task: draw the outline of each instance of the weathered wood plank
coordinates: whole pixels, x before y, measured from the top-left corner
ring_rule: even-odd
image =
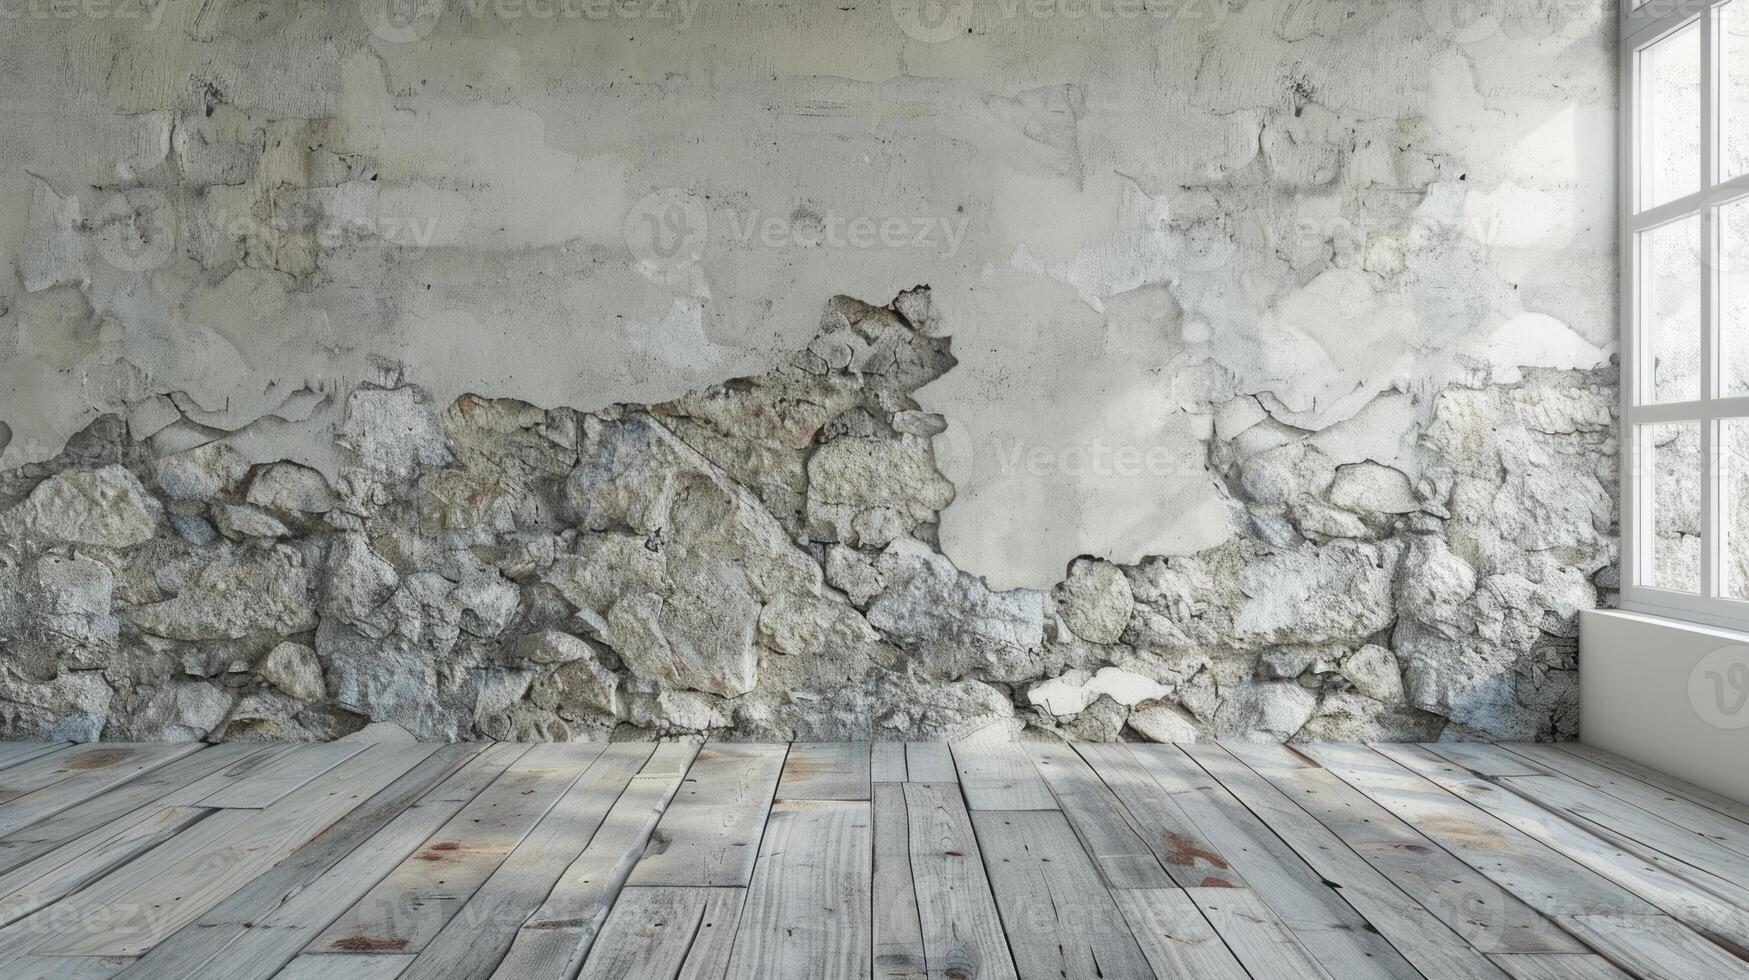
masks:
[[[1610,769],[1662,791],[1703,806],[1743,823],[1749,824],[1749,804],[1737,801],[1622,757],[1582,743],[1565,742],[1554,745],[1560,751]]]
[[[1678,825],[1606,793],[1558,775],[1498,777],[1492,781],[1560,816],[1593,836],[1633,853],[1678,877],[1705,888],[1739,908],[1749,910],[1749,858],[1699,833],[1695,828]]]
[[[958,782],[958,770],[950,746],[944,742],[906,742],[907,781],[942,784]]]
[[[771,810],[751,884],[747,890],[727,975],[732,980],[848,980],[867,977],[872,957],[872,822],[868,802],[837,800],[778,801]]]
[[[161,808],[191,805],[179,797],[179,791],[264,751],[264,746],[228,743],[188,755],[58,813],[52,820],[38,821],[0,840],[0,871],[7,875],[0,879],[0,894],[5,894],[12,872],[30,865],[40,872],[81,854],[87,848]]]
[[[1055,978],[1086,980],[1107,977],[1145,977],[1152,971],[1093,863],[1062,812],[1041,810],[993,811],[973,811],[972,819],[1017,969],[1024,980]],[[1160,882],[1170,883],[1162,872]]]
[[[204,799],[272,767],[276,760],[295,747],[290,745],[263,745],[249,746],[233,742],[213,746],[197,754],[127,784],[123,789],[130,789],[137,784],[151,781],[162,773],[184,764],[217,755],[223,757],[227,750],[245,748],[251,750],[220,768],[212,770],[198,779],[184,783],[166,792],[159,801],[158,805],[194,806]]]
[[[88,841],[81,839],[76,853],[67,856],[56,851],[0,877],[0,923],[13,922],[76,891],[117,867],[185,830],[211,811],[186,806],[144,811],[138,819],[113,831],[105,829],[101,840]]]
[[[449,923],[433,938],[403,975],[411,980],[459,980],[489,977],[510,947],[519,929],[545,900],[556,881],[592,839],[639,769],[647,762],[654,750],[654,743],[616,743],[609,746],[493,872]]]
[[[1038,772],[1045,780],[1087,854],[1091,856],[1105,884],[1112,889],[1169,887],[1173,882],[1141,836],[1135,820],[1091,766],[1067,744],[1030,743],[1025,746]]]
[[[1113,896],[1155,975],[1160,978],[1194,978],[1198,980],[1250,980],[1248,974],[1184,888],[1132,889],[1114,892]]]
[[[416,953],[423,950],[606,747],[599,744],[561,743],[537,745],[518,758],[490,785],[440,828],[430,841],[402,863],[311,943],[309,952],[373,952]]]
[[[1058,804],[1034,765],[1024,746],[1018,743],[961,743],[953,744],[952,751],[968,809],[1058,809]]]
[[[1420,974],[1335,891],[1282,840],[1191,759],[1173,745],[1130,745],[1138,761],[1168,792],[1202,832],[1248,881],[1254,895],[1272,909],[1299,941],[1328,971],[1343,977],[1416,977]],[[1211,917],[1211,921],[1220,930],[1223,924]]]
[[[871,752],[870,779],[873,783],[888,782],[904,782],[909,777],[906,762],[906,744],[897,742],[877,742],[872,745]]]
[[[1125,807],[1143,839],[1172,878],[1180,887],[1247,887],[1244,880],[1219,853],[1161,785],[1147,773],[1125,745],[1118,743],[1079,743],[1075,746]]]
[[[1544,771],[1526,759],[1491,743],[1479,742],[1451,742],[1447,743],[1427,743],[1421,747],[1488,778],[1527,775],[1543,775]]]
[[[64,751],[72,746],[66,742],[46,742],[20,741],[18,742],[0,742],[0,778],[3,778],[4,770],[24,762],[55,752]]]
[[[1602,957],[1594,954],[1498,954],[1491,957],[1513,980],[1631,980],[1628,974],[1623,973]]]
[[[200,750],[201,744],[161,744],[103,743],[35,759],[0,774],[0,836],[8,835],[72,807],[128,781]]]
[[[627,884],[646,886],[656,885],[744,887],[751,881],[759,841],[786,756],[786,746],[743,743],[709,743],[700,749],[679,792],[662,817],[641,860],[633,869]]]
[[[1290,847],[1380,933],[1424,976],[1462,978],[1469,980],[1505,980],[1500,970],[1435,916],[1403,892],[1278,789],[1219,746],[1199,743],[1180,747]]]
[[[1708,806],[1693,801],[1680,794],[1662,789],[1580,756],[1564,751],[1550,743],[1518,743],[1501,747],[1543,768],[1547,774],[1557,775],[1593,788],[1706,838],[1741,855],[1749,855],[1749,825]]]
[[[1652,905],[1530,836],[1364,746],[1350,744],[1314,743],[1294,747],[1542,914],[1550,916],[1588,913],[1653,914]]]
[[[28,955],[7,965],[6,980],[106,980],[116,975],[134,961],[129,957],[81,957]]]
[[[686,767],[680,757],[689,760],[699,750],[696,744],[663,745],[623,792],[584,851],[563,870],[542,904],[517,931],[510,948],[493,976],[510,980],[526,977],[570,977],[584,960],[614,902],[680,784]]]
[[[1749,949],[1749,914],[1659,867],[1585,830],[1524,797],[1485,780],[1417,746],[1379,744],[1376,751],[1622,887],[1684,923]]]
[[[125,980],[156,980],[208,976],[239,980],[264,980],[275,973],[528,749],[527,745],[474,743],[444,746],[306,846],[206,913],[199,921],[156,946],[125,974]]]
[[[1587,943],[1616,964],[1645,980],[1693,980],[1699,978],[1738,980],[1749,978],[1749,965],[1666,915],[1647,916],[1572,916],[1561,919]]]
[[[246,813],[250,820],[201,853],[187,858],[119,898],[107,909],[107,928],[77,927],[35,949],[39,953],[109,956],[139,956],[260,876],[438,750],[435,743],[405,745],[379,745],[357,755],[273,805],[260,811],[216,811]]]
[[[1332,972],[1324,968],[1289,927],[1249,889],[1193,888],[1185,891],[1233,954],[1254,978],[1314,978],[1333,980]],[[1333,977],[1347,977],[1343,972],[1336,971]]]
[[[1490,953],[1532,952],[1583,953],[1586,948],[1551,921],[1365,795],[1285,745],[1270,743],[1222,742],[1225,749],[1271,782],[1381,873],[1477,949]]]
[[[873,976],[879,980],[886,978],[922,978],[925,974],[926,965],[922,930],[912,872],[909,843],[909,824],[902,785],[876,783],[873,789]]]
[[[363,743],[335,742],[295,746],[289,751],[274,757],[271,765],[212,794],[199,802],[203,806],[214,808],[264,808],[276,802],[301,786],[366,748]]]
[[[909,845],[928,977],[962,977],[966,980],[1018,980],[969,816],[958,785],[907,783],[903,785],[907,812]]]
[[[119,867],[86,888],[24,918],[0,928],[0,976],[5,975],[5,968],[72,925],[84,925],[100,936],[122,917],[114,909],[119,899],[142,884],[191,857],[205,853],[219,841],[257,815],[254,811],[210,811],[210,815],[166,842]]]
[[[777,800],[838,800],[865,801],[869,799],[871,776],[871,745],[865,742],[844,742],[840,743],[794,743],[789,749],[776,795]]]
[[[725,974],[745,889],[700,887],[627,887],[620,895],[579,975],[584,980],[720,980]]]
[[[395,980],[412,960],[413,955],[376,954],[305,954],[298,957],[276,975],[275,980],[378,980]]]

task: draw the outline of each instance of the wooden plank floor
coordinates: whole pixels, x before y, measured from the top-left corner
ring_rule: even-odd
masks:
[[[1100,978],[1487,978],[1497,980],[1749,978],[1749,807],[1582,745],[1415,745],[675,743],[602,745],[426,744],[255,746],[0,744],[0,978],[592,978],[638,980],[809,978]]]

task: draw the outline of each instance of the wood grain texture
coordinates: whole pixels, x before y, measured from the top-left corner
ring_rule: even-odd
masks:
[[[969,809],[1058,809],[1058,804],[1042,777],[1037,771],[1025,747],[1018,743],[957,743],[951,747],[963,794]]]
[[[957,785],[904,783],[912,871],[922,929],[927,972],[930,977],[952,976],[964,980],[1014,980],[1018,978],[985,870],[970,817]]]
[[[1097,869],[1062,812],[1045,810],[974,811],[971,816],[1018,972],[1024,980],[1099,980],[1106,977],[1146,977],[1151,970]]]
[[[1690,980],[1703,977],[1721,980],[1742,980],[1749,977],[1749,964],[1667,916],[1565,916],[1562,921],[1586,942],[1608,959],[1644,980]]]
[[[1374,748],[1382,754],[1599,875],[1623,887],[1678,920],[1721,937],[1749,949],[1749,914],[1610,840],[1600,838],[1525,797],[1499,786],[1414,745],[1379,745]]]
[[[1564,754],[1582,759],[1615,771],[1664,793],[1693,802],[1743,823],[1749,824],[1749,805],[1732,799],[1600,749],[1577,742],[1556,743],[1554,747]]]
[[[514,745],[484,747],[477,743],[442,746],[373,797],[349,812],[316,839],[205,913],[193,926],[173,934],[123,972],[128,980],[157,980],[208,975],[244,980],[270,977],[433,831],[446,814],[453,813],[527,748]]]
[[[935,742],[906,742],[907,781],[939,784],[958,782],[958,770],[950,747],[947,743]]]
[[[1739,854],[1749,855],[1749,824],[1707,805],[1695,801],[1680,793],[1665,789],[1547,743],[1518,743],[1501,747],[1537,764],[1548,772],[1589,786],[1700,835]]]
[[[747,890],[727,975],[730,980],[849,980],[867,976],[872,955],[872,824],[868,802],[831,800],[779,801],[771,810],[751,884]]]
[[[1385,808],[1533,908],[1547,916],[1601,912],[1648,914],[1657,911],[1651,905],[1609,880],[1363,745],[1305,744],[1294,747]]]
[[[211,811],[190,807],[166,807],[146,812],[136,820],[110,832],[108,828],[75,842],[66,849],[68,853],[57,851],[0,877],[0,924],[12,922],[75,892],[116,868],[173,837],[207,815]]]
[[[261,808],[271,805],[303,785],[366,748],[363,743],[331,743],[294,747],[297,751],[276,755],[270,764],[198,801],[200,805],[212,808]]]
[[[777,800],[834,800],[867,801],[870,793],[871,771],[871,745],[865,742],[840,743],[795,743],[790,747],[783,769],[776,795]]]
[[[69,748],[71,743],[61,742],[0,742],[0,779],[3,779],[5,770],[26,761]]]
[[[1155,975],[1161,978],[1196,978],[1200,980],[1246,980],[1250,976],[1200,910],[1189,892],[1182,888],[1118,890],[1113,896]]]
[[[925,976],[926,964],[923,936],[910,857],[909,828],[904,789],[902,785],[875,783],[871,809],[873,824],[873,970],[874,978],[919,978]]]
[[[876,742],[871,747],[870,779],[872,783],[888,782],[897,783],[906,781],[908,777],[905,743],[895,742]]]
[[[608,746],[476,891],[459,912],[425,947],[402,975],[410,980],[466,980],[490,976],[513,942],[519,928],[545,900],[555,882],[592,839],[613,806],[655,749],[652,743],[619,743]]]
[[[105,911],[105,929],[82,927],[71,930],[35,950],[40,953],[110,956],[141,955],[290,855],[436,751],[439,745],[425,743],[406,745],[378,745],[347,760],[275,804],[260,811],[220,810],[216,814],[243,813],[250,819],[200,853],[188,857],[115,900]]]
[[[1320,980],[1339,980],[1344,974],[1331,974],[1301,942],[1273,910],[1248,889],[1196,888],[1185,890],[1187,896],[1197,907],[1235,956],[1252,976],[1258,978],[1316,978]]]
[[[1425,976],[1488,980],[1506,980],[1500,969],[1367,862],[1287,796],[1218,745],[1198,744],[1182,746],[1184,751],[1282,840],[1407,960]]]
[[[1631,980],[1628,974],[1623,973],[1602,956],[1591,954],[1498,954],[1491,958],[1514,980]]]
[[[1486,978],[1496,980],[1749,977],[1736,934],[1749,935],[1749,854],[1731,809],[1600,755],[1551,746],[1009,744],[951,750],[940,744],[753,746],[685,742],[579,745],[213,746],[163,762],[53,745],[15,752],[11,801],[78,800],[1,838],[0,977],[266,980],[271,976],[608,977],[722,980],[772,977],[975,978]],[[322,950],[324,938],[367,909],[388,940]],[[417,882],[405,873],[476,845],[480,854]],[[732,884],[630,884],[646,862],[658,873]],[[784,794],[859,795],[866,799],[776,799]],[[951,782],[917,782],[951,763]],[[997,805],[971,810],[966,791]]]
[[[577,858],[564,868],[542,904],[519,928],[504,959],[499,964],[493,976],[513,980],[519,977],[573,975],[580,966],[662,815],[676,793],[685,769],[674,765],[678,754],[664,746],[655,754],[614,803],[602,825]],[[697,752],[697,745],[681,746],[688,761]]]
[[[0,835],[5,836],[48,818],[137,777],[203,749],[199,744],[160,745],[127,743],[99,743],[35,759],[0,774]]]
[[[1177,747],[1166,745],[1131,745],[1134,755],[1222,854],[1228,856],[1250,886],[1250,893],[1269,907],[1299,941],[1328,971],[1341,977],[1412,977],[1420,975],[1351,905],[1274,832]]]
[[[1125,745],[1114,743],[1083,743],[1076,746],[1078,753],[1088,760],[1129,813],[1143,839],[1172,878],[1180,887],[1246,887],[1245,881],[1159,783],[1147,773]]]
[[[783,745],[740,743],[709,743],[700,749],[681,788],[652,835],[650,844],[627,883],[640,886],[663,885],[707,887],[743,887],[750,882],[759,842],[788,748]]]
[[[1025,746],[1036,768],[1046,782],[1087,854],[1091,855],[1102,879],[1111,889],[1170,887],[1172,881],[1153,852],[1139,835],[1141,831],[1127,809],[1088,763],[1067,744],[1033,743]]]
[[[741,888],[660,887],[629,887],[622,893],[579,975],[584,980],[721,980],[726,971],[744,892]]]
[[[505,771],[310,945],[309,952],[370,952],[417,953],[425,947],[603,751],[602,745],[555,744],[534,746],[516,760]]]
[[[1581,953],[1586,949],[1557,925],[1376,802],[1286,745],[1223,741],[1224,748],[1279,789],[1403,891],[1437,917],[1474,948],[1489,953],[1538,952]]]

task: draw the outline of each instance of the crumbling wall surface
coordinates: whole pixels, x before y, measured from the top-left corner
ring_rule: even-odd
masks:
[[[1256,410],[1226,410],[1202,461],[1223,498],[1231,539],[1199,554],[1126,564],[1079,557],[1053,589],[995,591],[939,553],[939,518],[955,497],[930,448],[945,420],[918,407],[915,391],[954,367],[949,341],[934,335],[929,291],[918,288],[879,308],[841,297],[828,305],[817,337],[771,370],[658,404],[584,412],[467,396],[440,407],[415,387],[359,387],[348,396],[337,479],[288,461],[254,465],[221,440],[164,456],[131,438],[121,417],[103,416],[55,458],[0,477],[0,627],[8,662],[0,681],[0,729],[9,735],[87,738],[334,738],[380,721],[425,737],[565,739],[703,732],[765,739],[954,738],[1050,729],[1078,738],[1432,738],[1443,734],[1527,738],[1574,734],[1576,611],[1593,605],[1611,570],[1613,388],[1607,371],[1535,371],[1510,384],[1452,385],[1437,395],[1421,447],[1433,461],[1417,481],[1379,462],[1337,464],[1315,438],[1287,436]]]
[[[1084,738],[1562,736],[1575,732],[1575,614],[1614,595],[1614,9],[1598,0],[1471,4],[1434,0],[1175,0],[1163,3],[679,0],[641,2],[76,0],[0,11],[0,733],[89,737],[335,737],[377,720],[426,736],[574,737],[705,731],[748,737],[930,737],[1052,729]]]

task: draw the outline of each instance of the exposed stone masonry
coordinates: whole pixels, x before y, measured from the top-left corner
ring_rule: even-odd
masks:
[[[330,739],[382,721],[427,738],[585,739],[699,732],[760,739],[945,738],[1052,731],[1076,739],[1570,737],[1577,731],[1576,612],[1610,600],[1615,586],[1614,371],[1527,370],[1514,384],[1475,383],[1415,394],[1433,403],[1418,446],[1432,462],[1417,481],[1377,461],[1335,466],[1303,430],[1276,420],[1249,395],[1215,406],[1204,462],[1238,534],[1215,550],[1118,566],[1091,556],[1075,559],[1054,591],[994,591],[956,568],[936,547],[938,518],[955,494],[936,466],[931,440],[944,426],[913,394],[956,363],[932,327],[928,290],[919,288],[882,309],[841,297],[829,305],[814,341],[771,370],[661,404],[584,412],[470,397],[432,406],[415,387],[357,389],[348,396],[337,480],[288,461],[253,466],[221,440],[157,459],[118,415],[99,418],[51,461],[0,473],[0,736],[87,739]]]

